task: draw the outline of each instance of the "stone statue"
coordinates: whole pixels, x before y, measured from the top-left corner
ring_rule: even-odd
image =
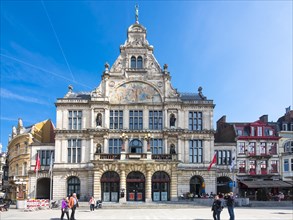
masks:
[[[171,114],[170,119],[170,127],[175,127],[176,118],[174,114]]]
[[[96,126],[102,126],[102,117],[101,113],[98,113],[96,117]]]
[[[170,154],[176,154],[175,146],[172,144],[170,147]]]
[[[101,145],[99,144],[97,144],[96,149],[96,153],[101,153]]]

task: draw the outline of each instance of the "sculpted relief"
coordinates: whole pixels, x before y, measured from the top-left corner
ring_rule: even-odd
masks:
[[[145,103],[149,102],[150,103],[161,102],[161,96],[157,90],[153,87],[148,84],[141,82],[130,82],[121,85],[113,91],[110,95],[110,102],[115,104],[140,103]]]

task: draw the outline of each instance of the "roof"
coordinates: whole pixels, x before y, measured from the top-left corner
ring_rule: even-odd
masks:
[[[202,99],[198,94],[194,93],[181,93],[180,97],[182,101],[189,101],[202,100]]]
[[[81,92],[79,93],[71,93],[67,94],[64,98],[71,99],[83,99],[90,100],[91,96],[89,92]]]
[[[293,186],[292,184],[279,180],[266,180],[268,181],[263,180],[261,181],[242,181],[240,182],[248,187],[246,188],[265,188],[269,187],[276,188],[292,188]]]

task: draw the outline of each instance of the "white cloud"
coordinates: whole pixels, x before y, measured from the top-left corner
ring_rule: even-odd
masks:
[[[0,88],[0,92],[1,98],[5,98],[9,99],[22,101],[27,102],[34,103],[42,105],[46,105],[51,106],[52,104],[36,98],[27,96],[23,96],[18,94],[16,94],[6,89],[2,88]]]

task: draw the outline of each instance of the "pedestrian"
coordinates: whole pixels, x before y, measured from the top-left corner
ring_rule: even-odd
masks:
[[[66,214],[68,220],[69,220],[69,209],[68,204],[69,200],[68,202],[68,197],[64,198],[63,197],[61,204],[61,220],[63,220],[64,214]]]
[[[229,217],[230,215],[230,220],[234,220],[235,219],[234,210],[235,198],[234,200],[233,192],[231,192],[226,196],[223,198],[226,200],[226,204],[228,209]]]
[[[221,200],[219,200],[219,196],[217,194],[214,198],[214,200],[212,206],[213,216],[214,220],[220,220],[220,215],[223,208]]]
[[[93,196],[92,196],[89,201],[90,209],[90,211],[94,211],[95,207],[96,201]]]
[[[73,193],[69,200],[69,209],[70,207],[72,211],[71,214],[70,220],[75,220],[75,211],[78,206],[79,208],[78,201],[78,200],[76,196],[76,193]]]

